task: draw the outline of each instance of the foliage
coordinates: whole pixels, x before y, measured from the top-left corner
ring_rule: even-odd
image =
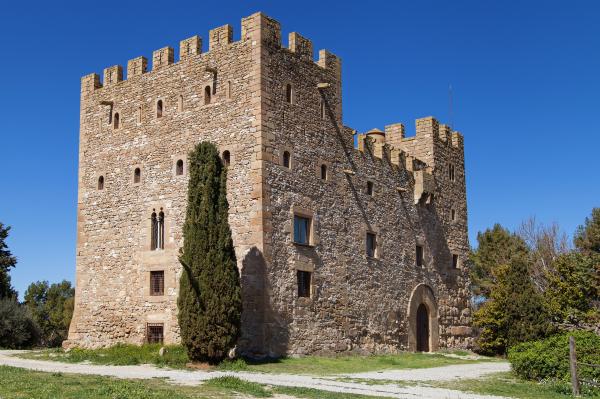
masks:
[[[9,250],[5,241],[7,239],[10,228],[9,226],[5,227],[0,221],[0,299],[7,298],[16,298],[17,294],[11,286],[10,282],[11,282],[9,271],[12,268],[16,265],[16,259]]]
[[[74,289],[69,281],[63,280],[62,282],[49,285],[47,281],[31,283],[25,292],[24,303],[39,326],[41,331],[41,344],[52,347],[61,345],[62,341],[66,339],[73,311],[74,301]]]
[[[575,234],[574,241],[575,246],[582,252],[587,253],[600,253],[600,208],[593,208],[591,218],[586,218],[584,225],[579,226]]]
[[[39,334],[39,329],[35,322],[25,307],[19,304],[15,299],[0,299],[0,348],[18,349],[31,347],[38,342]]]
[[[216,147],[210,143],[204,142],[199,144],[189,156],[190,181],[188,187],[188,203],[185,223],[183,227],[184,245],[179,259],[183,267],[178,300],[179,313],[178,317],[182,341],[191,360],[217,363],[227,356],[229,350],[234,346],[240,334],[242,301],[239,276],[228,218],[228,204],[226,196],[226,169],[221,162]]]
[[[548,287],[544,293],[545,300],[549,311],[554,321],[561,323],[567,323],[576,325],[582,322],[598,322],[598,310],[593,307],[594,302],[600,301],[600,285],[598,281],[598,266],[600,262],[600,255],[586,255],[577,252],[561,255],[553,264],[553,271],[548,273]]]
[[[488,355],[505,354],[508,348],[519,343],[546,336],[552,331],[544,306],[541,295],[537,292],[529,278],[528,257],[522,256],[513,258],[508,265],[497,267],[495,273],[497,280],[491,291],[490,298],[481,308],[474,313],[474,326],[481,328],[481,333],[476,341],[478,352]]]
[[[560,255],[568,253],[570,250],[569,242],[566,234],[562,232],[558,224],[554,223],[547,225],[538,222],[535,217],[532,217],[523,222],[517,231],[517,235],[525,242],[531,253],[531,257],[530,274],[535,287],[540,291],[544,291],[548,286],[547,276],[553,269],[553,264]]]
[[[576,345],[577,362],[600,364],[600,337],[592,332],[580,331],[575,331],[567,333],[558,334],[545,339],[520,344],[511,348],[508,353],[508,358],[515,373],[521,378],[540,381],[546,379],[570,382],[569,355],[569,335],[574,336]],[[600,382],[600,368],[593,368],[579,365],[579,373],[586,379],[594,379]]]
[[[470,256],[470,260],[472,265],[471,272],[471,279],[474,294],[489,297],[493,287],[496,283],[497,279],[497,272],[500,267],[508,264],[516,257],[523,257],[529,254],[527,246],[523,239],[516,235],[511,233],[500,225],[496,223],[492,229],[488,229],[483,232],[479,232],[477,236],[478,246],[477,250],[473,251]]]
[[[90,362],[94,364],[123,365],[153,364],[160,367],[185,368],[189,360],[186,353],[185,348],[179,345],[171,345],[165,346],[165,352],[163,356],[159,356],[159,351],[163,344],[146,344],[141,346],[126,344],[118,344],[111,347],[96,349],[85,349],[77,348],[67,351],[60,349],[48,350],[22,354],[21,357],[42,360],[48,360],[72,363]]]

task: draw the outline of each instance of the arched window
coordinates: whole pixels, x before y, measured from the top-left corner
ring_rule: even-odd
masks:
[[[211,103],[211,88],[210,86],[206,86],[204,90],[204,104],[206,105]]]
[[[141,169],[139,168],[135,168],[134,173],[134,183],[140,183],[141,179]]]
[[[291,104],[292,102],[293,104],[293,90],[292,85],[288,83],[286,86],[285,94],[286,98],[286,102]]]
[[[99,176],[98,181],[98,190],[103,190],[104,188],[104,178],[103,176]]]
[[[184,169],[184,165],[183,160],[179,159],[176,163],[176,175],[183,175]]]
[[[160,213],[159,211],[158,215],[154,209],[151,215],[151,250],[164,249],[164,213],[161,208]]]
[[[231,162],[230,156],[230,152],[227,150],[223,152],[223,162],[226,167],[230,166],[230,160]]]
[[[115,113],[114,115],[113,122],[113,128],[118,130],[120,121],[120,117],[119,113]]]
[[[162,117],[163,113],[163,104],[162,100],[158,100],[157,102],[156,111],[156,117],[158,118]]]
[[[326,180],[327,180],[327,165],[323,164],[322,163],[320,170],[321,179]]]
[[[291,157],[290,152],[286,151],[284,151],[283,156],[283,162],[282,162],[284,167],[289,168],[291,167]]]

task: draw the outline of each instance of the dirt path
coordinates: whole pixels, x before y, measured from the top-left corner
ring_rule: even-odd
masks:
[[[502,397],[471,394],[446,389],[416,386],[406,386],[402,387],[393,384],[371,385],[355,382],[343,382],[330,378],[321,378],[301,375],[252,373],[248,372],[193,371],[158,368],[150,365],[118,366],[67,363],[19,358],[10,356],[23,351],[6,351],[0,351],[0,365],[4,365],[40,371],[109,376],[126,379],[138,379],[167,378],[171,383],[189,385],[198,385],[209,379],[224,376],[234,376],[241,379],[262,384],[311,388],[335,392],[351,393],[392,398],[423,399],[498,399]],[[507,363],[491,362],[472,365],[461,365],[415,370],[402,370],[344,375],[344,377],[411,381],[464,378],[476,378],[489,373],[507,371]],[[447,378],[449,374],[454,378]]]

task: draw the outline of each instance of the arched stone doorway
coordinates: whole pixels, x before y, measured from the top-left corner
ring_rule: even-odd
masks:
[[[439,332],[437,302],[431,288],[424,284],[420,284],[413,289],[409,302],[408,309],[408,348],[412,351],[421,351],[426,352],[438,350],[439,336]]]

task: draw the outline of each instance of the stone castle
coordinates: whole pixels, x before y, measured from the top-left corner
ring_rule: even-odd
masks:
[[[74,315],[65,347],[100,347],[119,343],[178,342],[177,297],[181,268],[178,257],[187,202],[187,155],[200,141],[210,141],[218,147],[228,170],[229,218],[241,277],[243,301],[242,334],[237,347],[242,354],[272,356],[339,352],[388,353],[403,350],[433,351],[441,347],[467,347],[472,344],[469,281],[464,265],[468,248],[463,136],[430,117],[416,120],[416,136],[407,138],[401,122],[359,134],[342,123],[341,62],[336,55],[321,49],[315,63],[311,40],[290,32],[287,47],[282,47],[280,23],[259,12],[241,20],[241,39],[235,42],[231,25],[210,30],[208,52],[202,52],[202,39],[195,36],[180,42],[178,62],[169,46],[153,52],[151,72],[144,56],[127,62],[127,80],[120,65],[105,68],[102,83],[97,73],[82,77],[81,87],[76,299]]]

